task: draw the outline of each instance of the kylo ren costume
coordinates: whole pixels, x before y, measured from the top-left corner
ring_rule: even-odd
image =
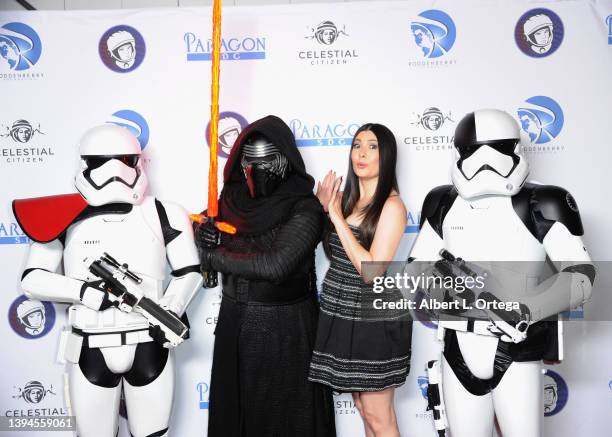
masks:
[[[318,313],[314,259],[314,251],[321,237],[324,217],[319,201],[313,194],[314,180],[307,172],[291,131],[282,120],[274,116],[268,116],[246,127],[236,141],[224,169],[224,185],[219,202],[219,218],[237,227],[235,235],[221,234],[218,246],[212,249],[206,232],[198,231],[203,272],[214,270],[222,273],[223,296],[216,331],[211,380],[208,437],[322,437],[335,436],[333,401],[328,387],[307,381],[308,370],[315,339]]]

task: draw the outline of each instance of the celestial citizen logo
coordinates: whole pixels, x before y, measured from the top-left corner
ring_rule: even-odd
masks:
[[[37,33],[29,26],[23,23],[17,22],[11,22],[0,27],[0,63],[3,65],[2,70],[24,71],[32,67],[39,61],[42,51],[42,43]]]
[[[209,407],[209,386],[206,382],[201,382],[196,385],[196,389],[199,395],[199,408],[202,409],[208,409]]]
[[[417,379],[417,383],[419,387],[422,397],[426,400],[428,400],[428,396],[427,391],[429,383],[429,380],[427,376],[418,376]]]
[[[419,18],[415,18],[411,23],[411,30],[416,45],[421,49],[422,53],[425,58],[436,58],[444,55],[449,52],[454,44],[456,37],[456,27],[451,17],[446,13],[440,10],[431,9],[433,10],[427,10],[418,15]]]
[[[45,135],[40,129],[40,123],[35,129],[28,120],[18,120],[13,122],[11,126],[4,126],[6,129],[6,133],[0,135],[0,137],[8,137],[12,138],[15,142],[24,143],[28,143],[36,133]]]
[[[337,123],[315,124],[309,124],[297,119],[293,119],[288,123],[296,139],[297,147],[325,146],[350,146],[354,136],[360,125],[356,123]]]
[[[548,56],[555,52],[561,44],[564,36],[564,27],[562,21],[556,13],[548,9],[542,8],[537,8],[528,11],[521,16],[516,25],[515,30],[515,41],[520,50],[525,54],[531,57],[539,58]]]
[[[16,334],[24,338],[29,339],[39,338],[47,334],[52,328],[54,324],[56,316],[54,306],[49,302],[32,299],[28,299],[26,296],[22,295],[15,299],[9,308],[8,318],[10,325]]]
[[[338,29],[336,25],[332,22],[327,20],[320,23],[315,27],[310,28],[310,34],[304,37],[307,39],[312,39],[316,40],[320,44],[327,45],[331,45],[341,36],[339,35],[350,36],[346,33],[345,26],[343,26],[342,29]]]
[[[265,59],[266,57],[266,37],[245,36],[247,37],[226,37],[221,39],[221,47],[220,54],[221,60],[235,61]],[[186,32],[183,38],[186,45],[186,51],[187,61],[212,61],[212,41],[210,38],[203,40],[192,32]]]
[[[149,128],[148,124],[142,115],[132,110],[123,109],[113,113],[111,118],[106,122],[127,128],[130,132],[136,136],[140,144],[142,151],[147,146],[149,139]]]
[[[444,115],[440,109],[436,107],[430,107],[425,110],[422,114],[417,114],[417,118],[414,122],[410,122],[412,126],[419,125],[425,129],[431,131],[435,131],[442,127],[446,120],[447,121],[454,122],[449,111],[447,115]]]
[[[135,28],[125,25],[119,25],[111,28],[104,33],[99,42],[99,54],[103,63],[110,69],[115,72],[124,73],[132,71],[139,67],[145,57],[146,49],[145,43],[143,37]]]
[[[233,112],[226,111],[219,114],[218,135],[218,144],[217,155],[224,158],[228,158],[236,140],[241,132],[248,124],[247,120],[240,114]],[[210,121],[206,128],[206,138],[208,146],[210,147]]]
[[[564,379],[557,373],[549,369],[546,369],[543,379],[543,391],[544,411],[544,415],[548,417],[559,413],[565,406],[568,400],[568,387]]]
[[[37,404],[43,401],[48,394],[55,395],[57,394],[53,390],[52,384],[47,390],[42,383],[34,380],[35,381],[29,381],[23,388],[19,387],[14,387],[18,390],[18,394],[11,396],[16,399],[23,399],[26,403],[33,404]]]
[[[542,96],[535,96],[526,100],[527,105],[520,107],[517,111],[522,130],[528,135],[531,142],[535,144],[541,144],[549,142],[558,136],[564,124],[564,114],[559,104],[550,97]]]
[[[606,17],[606,24],[608,27],[608,44],[611,45],[612,45],[612,15],[610,15]]]

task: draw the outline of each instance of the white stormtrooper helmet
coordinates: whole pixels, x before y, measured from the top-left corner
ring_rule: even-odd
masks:
[[[142,202],[147,185],[147,179],[140,160],[141,150],[138,140],[127,128],[108,123],[88,130],[81,139],[79,149],[81,157],[81,168],[75,179],[75,187],[92,207],[116,202],[138,204]]]
[[[512,196],[520,190],[529,174],[529,168],[520,148],[520,130],[516,121],[506,112],[494,109],[483,109],[468,114],[458,123],[454,138],[456,162],[452,167],[451,178],[461,197],[465,199],[469,199],[485,195],[501,195]]]

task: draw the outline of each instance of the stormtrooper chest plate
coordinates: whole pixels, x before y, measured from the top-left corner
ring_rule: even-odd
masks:
[[[458,196],[444,220],[442,228],[445,247],[452,253],[467,260],[494,261],[544,261],[546,254],[542,245],[530,232],[518,216],[513,207],[511,197],[503,196],[492,196],[470,201],[465,200]]]
[[[166,250],[161,235],[161,230],[157,216],[147,217],[147,209],[140,206],[134,206],[131,211],[125,214],[106,214],[90,217],[76,223],[68,229],[65,242],[64,261],[65,274],[71,277],[84,280],[91,280],[95,279],[83,263],[84,258],[99,258],[105,251],[121,263],[127,263],[130,270],[143,277],[145,289],[159,288],[153,284],[164,280],[166,269]]]

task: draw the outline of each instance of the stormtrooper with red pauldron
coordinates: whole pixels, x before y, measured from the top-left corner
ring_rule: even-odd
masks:
[[[60,340],[60,360],[68,362],[70,406],[75,417],[79,437],[114,437],[118,430],[119,401],[123,389],[130,432],[135,437],[168,435],[175,379],[173,348],[188,336],[186,328],[174,337],[174,329],[186,325],[185,309],[201,285],[198,256],[188,215],[181,207],[146,195],[147,179],[142,166],[140,145],[136,137],[126,128],[107,123],[87,131],[80,141],[81,166],[74,182],[79,193],[13,201],[13,211],[24,232],[33,240],[21,281],[22,288],[28,297],[48,301],[68,303],[68,327],[62,333]],[[171,278],[165,287],[169,270]]]
[[[437,262],[440,277],[458,270],[490,276],[479,291],[474,287],[472,299],[466,299],[466,294],[457,293],[454,297],[470,304],[479,303],[476,308],[439,315],[439,338],[445,343],[441,360],[428,362],[430,389],[440,392],[441,397],[429,396],[437,430],[442,436],[447,425],[454,437],[488,437],[492,435],[495,415],[504,437],[536,437],[541,435],[542,401],[541,360],[562,360],[562,340],[558,313],[576,307],[589,299],[596,272],[582,240],[583,230],[579,212],[573,197],[563,188],[526,182],[530,171],[521,150],[519,126],[510,115],[500,110],[486,109],[467,114],[459,123],[455,133],[455,161],[451,170],[452,185],[439,186],[429,192],[422,207],[421,228],[405,271],[410,271],[420,261]],[[557,270],[547,279],[539,270],[548,258]],[[502,303],[514,305],[499,311]]]

